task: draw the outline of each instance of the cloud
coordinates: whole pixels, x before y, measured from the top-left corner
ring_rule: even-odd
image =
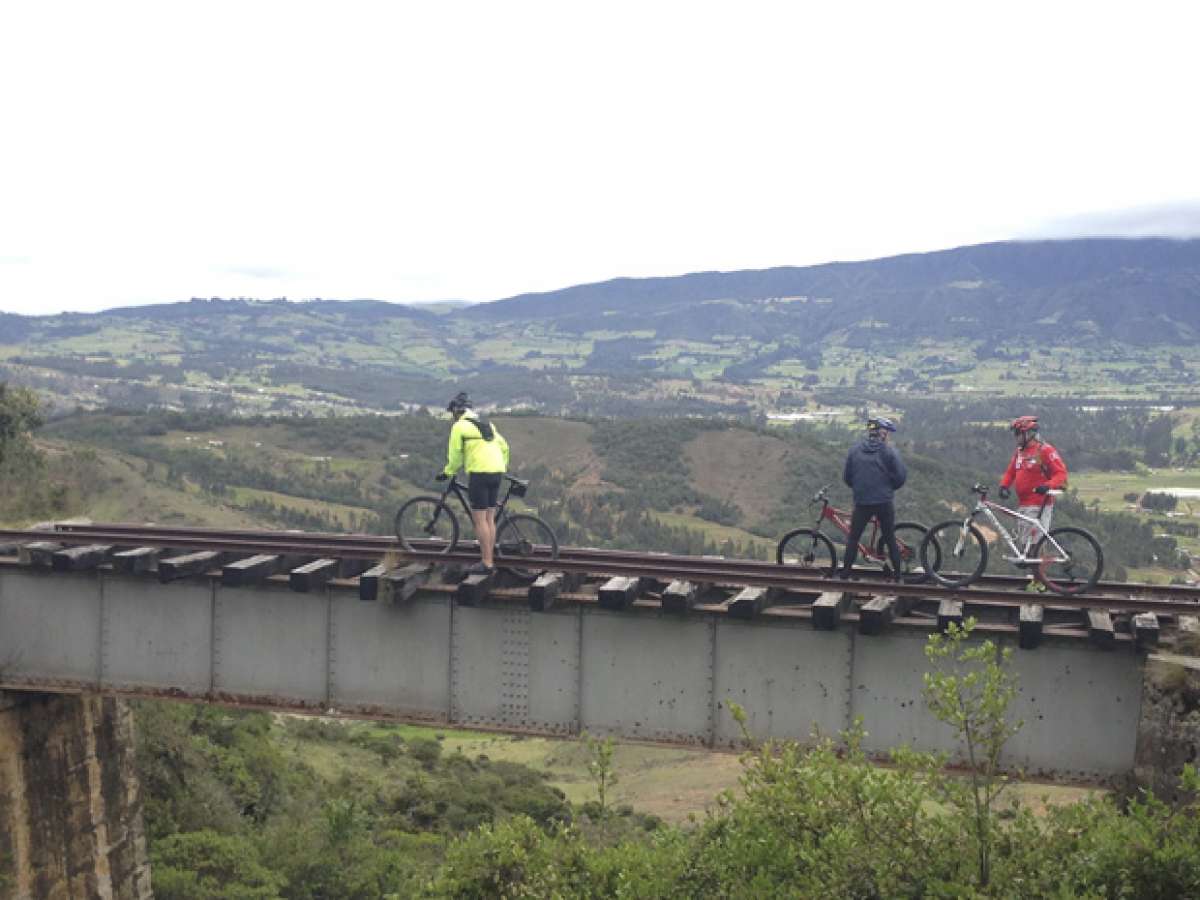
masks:
[[[1173,204],[1139,206],[1117,210],[1087,213],[1043,221],[1031,227],[1029,231],[1018,237],[1025,238],[1122,237],[1156,237],[1185,238],[1200,237],[1200,200]]]
[[[27,265],[32,263],[32,256],[8,256],[0,255],[0,265]]]

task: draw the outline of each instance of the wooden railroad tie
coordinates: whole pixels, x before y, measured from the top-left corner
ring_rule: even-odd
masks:
[[[681,580],[671,581],[662,594],[661,606],[663,612],[674,613],[685,613],[693,609],[699,596],[707,586],[696,583]]]
[[[127,574],[141,574],[156,570],[160,556],[171,554],[160,547],[140,547],[115,552],[111,557],[111,561],[116,571]]]
[[[280,555],[261,554],[233,561],[223,566],[222,571],[222,586],[233,587],[255,583],[273,575],[281,570],[283,559]]]
[[[598,602],[601,608],[613,610],[624,610],[630,607],[642,589],[642,579],[637,577],[613,576],[598,590]]]
[[[1133,616],[1132,623],[1137,649],[1149,649],[1157,646],[1159,642],[1160,628],[1157,615],[1153,613],[1141,613]]]
[[[424,563],[414,563],[386,573],[379,582],[379,601],[385,605],[398,605],[407,603],[421,587],[428,583],[433,567]]]
[[[866,635],[877,635],[882,633],[884,629],[898,614],[901,605],[897,596],[885,595],[875,595],[859,608],[859,632]]]
[[[1018,632],[1018,644],[1021,649],[1035,649],[1040,645],[1043,634],[1045,611],[1042,604],[1028,603],[1020,605]]]
[[[112,545],[92,544],[88,545],[68,547],[53,553],[51,559],[52,568],[56,571],[81,571],[93,569],[102,563],[106,562],[113,549]]]
[[[496,569],[485,572],[469,574],[466,578],[459,582],[455,595],[456,602],[463,606],[475,606],[486,598],[494,583],[496,576]]]
[[[1089,640],[1093,645],[1102,649],[1112,649],[1116,644],[1114,624],[1111,615],[1107,610],[1089,609],[1086,613],[1088,628]]]
[[[328,582],[340,574],[340,560],[331,558],[320,558],[304,564],[292,570],[289,574],[289,587],[293,590],[299,592],[308,592],[323,586]]]
[[[43,541],[36,541],[23,544],[18,548],[18,557],[21,565],[30,566],[38,568],[51,568],[52,564],[53,554],[63,549],[63,544],[59,542]]]
[[[944,633],[948,631],[951,622],[961,629],[964,619],[963,605],[962,601],[947,598],[940,601],[937,617],[937,623],[938,631]]]
[[[733,599],[728,608],[729,615],[736,618],[751,619],[760,614],[777,597],[777,592],[774,588],[762,587],[745,587]]]
[[[380,579],[388,570],[386,566],[379,564],[368,569],[359,576],[359,599],[364,602],[375,602],[378,596]]]
[[[528,595],[530,609],[536,611],[546,611],[553,607],[561,593],[577,590],[583,582],[583,577],[581,573],[545,572],[536,579],[530,587]]]
[[[356,558],[322,558],[303,563],[289,571],[289,585],[292,590],[299,592],[308,592],[322,587],[331,580],[337,578],[356,578],[372,566],[368,560]]]
[[[198,551],[170,558],[159,558],[157,569],[160,582],[165,583],[185,577],[204,574],[212,569],[220,567],[229,554],[223,551]]]
[[[812,625],[819,630],[835,630],[839,626],[842,614],[849,605],[849,598],[846,592],[839,591],[821,593],[812,604]]]
[[[428,563],[411,563],[395,569],[390,569],[382,564],[370,568],[359,575],[359,597],[361,601],[368,602],[378,601],[386,605],[395,605],[407,602],[419,588],[427,583],[433,569]]]

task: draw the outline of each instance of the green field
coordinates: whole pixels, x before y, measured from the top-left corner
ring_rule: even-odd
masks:
[[[713,808],[721,791],[737,790],[743,767],[738,752],[660,746],[627,742],[615,744],[613,761],[617,782],[609,794],[614,805],[627,804],[640,812],[656,815],[667,821],[683,824]],[[586,768],[590,757],[579,739],[520,736],[433,727],[345,722],[343,727],[382,736],[394,734],[406,739],[418,738],[439,740],[444,755],[461,753],[472,761],[481,755],[493,760],[520,763],[545,774],[549,783],[562,790],[570,802],[581,803],[595,798],[595,788]],[[334,783],[343,771],[374,772],[379,779],[389,777],[374,754],[354,746],[299,740],[293,745],[296,756],[313,766],[326,779]],[[1103,791],[1069,784],[1030,781],[1015,786],[1023,801],[1038,807],[1072,802]]]
[[[1148,511],[1125,499],[1126,495],[1150,492],[1167,492],[1175,488],[1200,490],[1200,469],[1194,468],[1182,470],[1173,469],[1149,469],[1142,473],[1126,472],[1071,472],[1069,486],[1078,493],[1079,498],[1089,505],[1096,504],[1101,511],[1129,513],[1144,521],[1161,522],[1168,519],[1163,513]],[[1169,521],[1185,523],[1200,522],[1200,497],[1180,500]],[[1156,582],[1164,582],[1181,573],[1175,571],[1143,568],[1130,570],[1131,577]],[[1179,546],[1195,557],[1200,557],[1200,539],[1181,535],[1173,535]]]

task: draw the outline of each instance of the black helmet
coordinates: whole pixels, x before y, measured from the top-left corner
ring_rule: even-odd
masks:
[[[881,416],[877,416],[867,419],[867,428],[871,431],[879,431],[896,432],[897,428],[891,419]]]
[[[460,413],[467,409],[472,408],[473,404],[466,392],[460,392],[447,404],[447,410],[455,414]]]

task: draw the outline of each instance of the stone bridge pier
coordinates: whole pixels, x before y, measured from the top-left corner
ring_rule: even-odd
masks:
[[[140,784],[135,763],[132,712],[125,701],[96,695],[0,691],[0,898],[70,900],[105,898],[137,900],[153,897],[142,817]]]

